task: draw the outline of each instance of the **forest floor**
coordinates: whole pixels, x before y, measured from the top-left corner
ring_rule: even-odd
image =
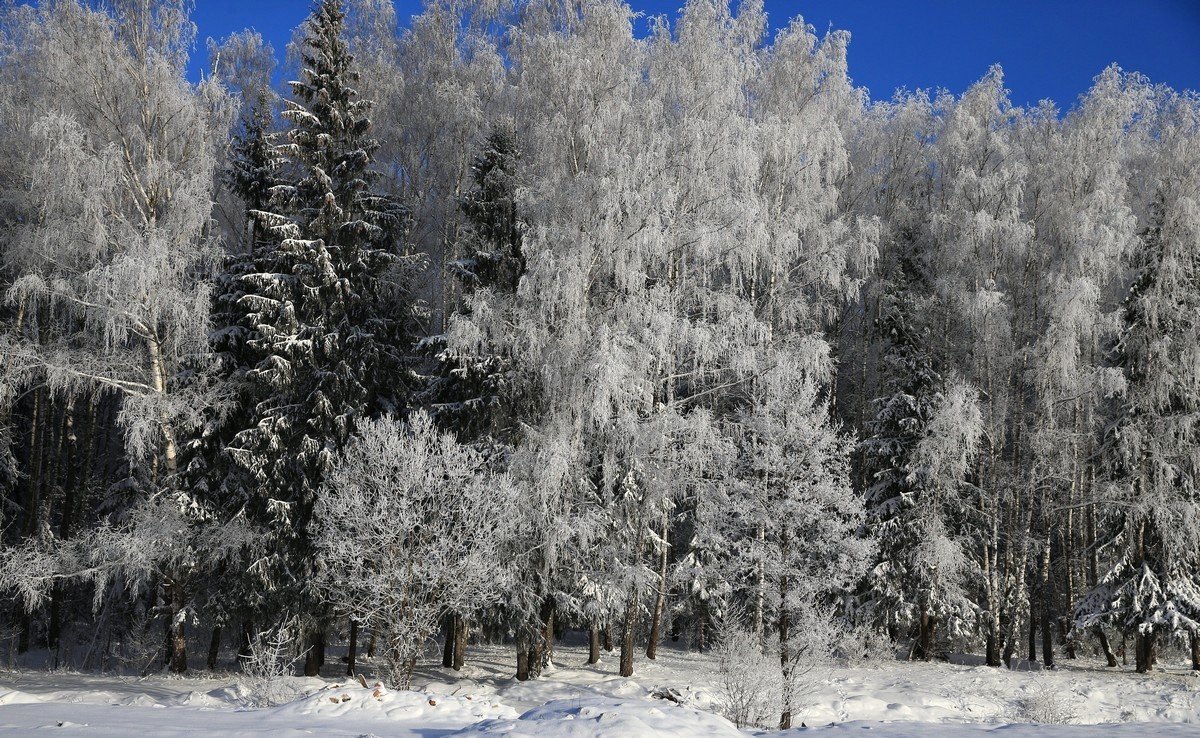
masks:
[[[825,738],[868,735],[877,738],[939,738],[992,735],[1005,738],[1132,738],[1136,736],[1200,736],[1200,680],[1181,662],[1164,664],[1158,674],[1136,675],[1131,668],[1105,669],[1095,660],[1066,661],[1055,671],[1010,671],[973,664],[970,656],[958,664],[890,662],[873,666],[833,667],[812,674],[795,725],[821,726],[781,733],[739,730],[713,713],[719,710],[716,668],[712,657],[665,646],[655,662],[638,659],[634,678],[617,677],[615,653],[588,667],[582,645],[558,645],[552,670],[541,680],[522,683],[512,680],[509,648],[473,646],[462,674],[429,665],[418,670],[412,692],[392,691],[332,677],[339,665],[331,659],[328,679],[290,679],[277,707],[252,708],[246,686],[232,674],[136,677],[27,670],[0,672],[0,735],[42,735],[127,738],[131,736],[332,736],[420,738],[506,736],[510,738],[681,738],[762,735]],[[650,697],[660,687],[677,690],[683,705]]]

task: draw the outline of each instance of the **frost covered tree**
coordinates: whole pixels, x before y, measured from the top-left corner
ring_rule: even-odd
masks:
[[[753,626],[763,649],[769,632],[780,662],[781,706],[780,729],[788,729],[799,706],[801,679],[811,663],[829,652],[833,644],[814,636],[828,624],[842,594],[865,574],[875,544],[871,539],[853,535],[863,522],[863,502],[850,483],[850,456],[854,442],[834,425],[819,391],[818,376],[800,365],[782,365],[759,380],[750,404],[737,418],[740,453],[738,490],[733,500],[732,529],[727,533],[736,544],[745,583],[741,587],[752,600]]]
[[[5,259],[14,276],[6,298],[31,319],[18,322],[16,332],[47,386],[62,397],[114,397],[130,467],[130,484],[142,492],[127,501],[113,517],[147,515],[169,499],[184,522],[172,527],[175,546],[140,583],[161,585],[170,631],[166,661],[175,672],[186,669],[185,624],[190,611],[186,579],[197,558],[188,533],[198,508],[188,491],[176,485],[181,435],[197,423],[197,410],[211,402],[219,388],[205,381],[184,382],[184,371],[207,362],[209,271],[216,252],[209,230],[217,147],[231,111],[223,91],[212,85],[193,87],[182,76],[193,29],[182,3],[115,3],[109,12],[94,11],[71,1],[10,15],[22,27],[23,43],[4,62],[9,84],[23,85],[37,117],[11,121],[28,131],[32,156],[25,186],[31,213],[8,234]],[[25,514],[33,516],[44,507],[31,499]],[[49,526],[41,520],[30,531]]]
[[[489,134],[471,166],[472,186],[461,199],[460,206],[466,222],[459,235],[460,258],[449,265],[467,297],[459,312],[468,313],[471,309],[471,295],[481,289],[510,297],[516,293],[526,263],[522,250],[522,223],[517,210],[516,198],[518,153],[512,132],[498,129]],[[426,342],[429,348],[437,351],[439,370],[429,383],[426,393],[441,425],[454,429],[463,439],[501,441],[512,436],[511,405],[514,399],[505,392],[506,374],[510,369],[504,357],[496,353],[472,354],[448,348],[444,336],[437,336]]]
[[[1020,528],[1014,531],[1005,522],[1020,495],[1027,472],[1018,461],[1010,469],[1003,465],[1007,439],[1019,436],[1010,425],[1027,417],[1010,409],[1027,395],[1016,388],[1022,381],[1016,347],[1030,342],[1028,262],[1034,230],[1022,208],[1029,169],[1017,134],[1024,113],[1010,104],[999,67],[994,67],[950,106],[930,150],[936,174],[930,181],[931,201],[929,223],[930,250],[925,267],[931,273],[941,320],[929,326],[943,335],[935,347],[958,373],[980,389],[979,400],[983,423],[980,452],[975,457],[972,480],[978,489],[978,524],[990,527],[967,550],[981,574],[980,629],[986,632],[986,659],[991,666],[1001,665],[1001,621],[1010,620],[1019,601],[1016,568],[1024,568],[1023,557],[1012,556],[1026,544]]]
[[[458,441],[448,432],[438,430],[425,412],[419,411],[403,424],[388,418],[360,422],[354,438],[332,465],[314,509],[314,550],[319,562],[316,586],[330,604],[365,626],[383,632],[384,652],[394,684],[406,688],[418,657],[446,612],[475,612],[500,600],[510,585],[513,572],[499,554],[518,519],[519,489],[507,475],[490,473],[485,456]]]
[[[1200,507],[1197,489],[1200,455],[1195,418],[1200,404],[1200,376],[1196,359],[1200,328],[1196,318],[1200,299],[1200,266],[1196,246],[1200,237],[1200,210],[1194,198],[1200,137],[1200,109],[1193,98],[1171,95],[1159,103],[1157,127],[1160,146],[1157,186],[1141,241],[1135,279],[1123,304],[1123,323],[1114,353],[1127,384],[1114,423],[1107,432],[1103,448],[1113,479],[1112,500],[1121,512],[1112,543],[1120,554],[1076,609],[1076,622],[1084,628],[1103,621],[1135,635],[1135,662],[1138,673],[1153,670],[1162,638],[1183,634],[1194,640],[1200,629],[1200,564],[1196,522]]]
[[[250,511],[271,533],[264,555],[251,566],[266,589],[278,591],[285,604],[306,618],[308,638],[305,673],[315,676],[323,659],[325,616],[309,591],[314,573],[311,540],[313,507],[325,475],[360,418],[405,402],[406,383],[402,354],[410,307],[402,283],[403,265],[397,241],[404,231],[404,212],[392,198],[374,192],[373,154],[379,146],[370,136],[369,104],[353,89],[358,76],[344,36],[345,13],[337,0],[320,3],[304,26],[301,73],[282,114],[288,125],[286,142],[279,146],[281,184],[271,187],[271,208],[251,212],[269,235],[270,245],[257,255],[254,272],[243,277],[246,293],[240,300],[256,336],[248,343],[260,358],[246,375],[262,389],[249,426],[234,438],[234,457],[252,474],[259,491]]]
[[[1029,474],[1027,488],[1033,558],[1030,577],[1036,584],[1037,610],[1030,590],[1030,657],[1034,656],[1033,630],[1040,629],[1044,663],[1053,664],[1053,632],[1061,626],[1059,599],[1075,600],[1081,591],[1080,580],[1095,582],[1100,567],[1091,565],[1078,574],[1077,552],[1096,550],[1095,534],[1082,529],[1086,517],[1093,519],[1090,528],[1102,527],[1109,509],[1080,503],[1097,497],[1094,481],[1097,440],[1106,422],[1104,405],[1125,383],[1119,373],[1106,366],[1102,352],[1117,331],[1125,275],[1136,244],[1137,219],[1129,195],[1131,172],[1127,162],[1144,130],[1137,123],[1147,111],[1148,89],[1144,79],[1111,66],[1096,77],[1092,88],[1060,125],[1045,111],[1031,134],[1045,155],[1028,155],[1032,171],[1029,194],[1039,205],[1034,214],[1036,253],[1041,256],[1028,313],[1035,337],[1030,348],[1032,359],[1027,381],[1036,401],[1021,410],[1026,427],[1023,454]],[[1054,568],[1065,568],[1064,593],[1055,593]],[[1059,525],[1054,509],[1066,508],[1066,525]],[[1064,644],[1069,657],[1075,645],[1069,641]]]
[[[86,667],[167,659],[181,669],[189,628],[211,626],[210,665],[221,656],[220,628],[240,618],[246,643],[297,618],[313,674],[334,616],[349,617],[352,654],[359,626],[369,623],[399,675],[442,620],[448,664],[460,663],[469,620],[483,635],[516,643],[518,677],[534,678],[553,662],[556,632],[586,628],[594,664],[607,644],[625,676],[670,633],[706,648],[734,620],[777,671],[788,711],[800,709],[806,666],[820,660],[845,620],[915,637],[915,655],[932,656],[942,636],[983,650],[993,666],[1026,652],[1051,664],[1095,639],[1115,667],[1107,633],[1137,636],[1140,668],[1150,668],[1159,643],[1197,636],[1191,401],[1196,100],[1111,66],[1072,108],[1013,106],[997,66],[960,95],[916,90],[873,102],[847,75],[848,34],[819,34],[797,17],[772,33],[762,1],[696,0],[645,25],[619,0],[433,0],[407,25],[386,0],[321,1],[295,37],[297,79],[284,103],[270,90],[274,52],[252,31],[210,45],[210,74],[196,86],[183,77],[194,34],[182,0],[120,0],[101,7],[74,1],[0,8],[0,505],[1,586],[20,595],[10,614],[19,652],[45,647],[64,660],[81,633],[102,633],[76,660]],[[391,549],[354,552],[355,538],[328,526],[371,525],[366,498],[418,500],[427,541],[394,509],[373,535],[409,530]],[[411,474],[442,467],[470,495],[460,500],[442,480],[374,488],[382,448]],[[427,543],[450,567],[415,581],[395,563]],[[475,568],[503,580],[506,597],[470,602],[445,575],[476,585]],[[463,565],[483,514],[502,516],[504,532]],[[865,580],[849,582],[874,536],[883,543]],[[429,585],[407,611],[384,595]],[[513,499],[493,511],[480,485]],[[357,500],[354,515],[329,502],[344,492]],[[837,543],[847,525],[866,535]]]
[[[929,331],[914,314],[922,304],[916,278],[902,269],[897,278],[896,296],[882,307],[877,329],[888,343],[883,359],[891,392],[877,399],[877,415],[869,427],[871,434],[864,444],[874,483],[866,490],[866,530],[880,542],[879,558],[867,579],[865,607],[895,638],[917,626],[912,655],[929,661],[935,654],[938,622],[953,630],[973,617],[973,607],[965,586],[971,573],[966,544],[966,524],[970,505],[965,498],[968,464],[981,434],[979,413],[971,389],[944,381],[929,351]]]
[[[228,451],[236,435],[248,426],[256,403],[265,398],[248,376],[260,356],[250,345],[258,336],[256,326],[247,317],[242,300],[247,293],[246,279],[275,245],[261,222],[251,214],[269,207],[272,189],[278,184],[283,161],[277,151],[273,125],[273,96],[268,85],[270,67],[261,61],[264,54],[270,59],[270,47],[261,47],[261,39],[235,37],[213,51],[217,69],[226,69],[223,75],[240,73],[241,95],[253,97],[243,101],[242,113],[234,129],[223,178],[224,192],[215,209],[221,214],[225,247],[213,281],[211,347],[215,359],[209,373],[224,387],[224,402],[210,405],[199,428],[191,435],[183,450],[184,482],[224,519],[238,518],[257,495],[252,478]],[[228,582],[214,592],[209,609],[217,611],[209,649],[210,663],[218,655],[222,630],[235,614],[242,618],[241,641],[243,648],[253,641],[252,625],[255,612],[264,604],[262,594],[243,577],[236,577],[231,587]],[[268,79],[256,79],[241,69],[267,67],[263,73]],[[245,550],[247,558],[257,555]]]

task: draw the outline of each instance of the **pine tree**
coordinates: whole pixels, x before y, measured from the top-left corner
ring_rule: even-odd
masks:
[[[1195,358],[1200,339],[1200,255],[1195,248],[1200,231],[1200,209],[1189,194],[1175,197],[1161,191],[1152,208],[1151,223],[1143,234],[1137,275],[1123,306],[1123,328],[1114,353],[1128,384],[1119,414],[1107,433],[1103,451],[1109,462],[1124,514],[1115,538],[1123,553],[1076,609],[1076,624],[1085,628],[1106,621],[1135,636],[1135,662],[1138,673],[1153,670],[1159,639],[1167,635],[1200,633],[1200,558],[1194,521],[1200,509],[1200,431],[1196,419],[1200,413],[1200,365]]]
[[[502,128],[495,128],[486,140],[482,152],[473,160],[471,168],[474,186],[460,201],[460,207],[471,227],[464,241],[467,254],[452,265],[455,274],[467,285],[473,288],[488,288],[511,293],[516,291],[519,280],[525,269],[525,260],[522,250],[522,228],[516,204],[516,171],[519,155],[513,133]]]
[[[219,517],[228,521],[260,502],[251,475],[227,452],[236,435],[250,424],[255,404],[265,398],[248,376],[259,357],[250,345],[259,335],[243,308],[248,276],[257,272],[256,264],[278,246],[255,214],[269,206],[273,187],[280,184],[279,171],[283,161],[276,150],[270,99],[263,91],[245,114],[232,140],[230,161],[225,172],[225,183],[243,206],[243,229],[229,244],[213,283],[211,343],[214,361],[205,380],[215,381],[221,388],[221,402],[208,407],[203,425],[183,449],[185,485]],[[210,608],[216,611],[216,622],[223,625],[230,615],[237,613],[248,623],[262,603],[263,594],[244,577],[234,577],[213,590]]]
[[[895,296],[881,306],[876,329],[886,345],[883,360],[889,393],[876,399],[877,415],[867,426],[871,435],[863,444],[874,482],[866,492],[867,517],[864,529],[880,542],[879,561],[867,578],[866,606],[895,639],[915,624],[918,632],[913,654],[928,661],[933,657],[938,621],[959,619],[968,609],[956,587],[956,569],[962,565],[954,528],[947,515],[956,505],[943,505],[931,470],[922,464],[922,445],[930,443],[939,412],[945,407],[945,382],[931,354],[929,332],[914,315],[928,300],[922,300],[914,265],[906,261],[895,278]]]
[[[522,246],[522,226],[516,206],[516,171],[518,152],[511,132],[497,127],[487,138],[471,165],[472,188],[460,200],[460,209],[467,222],[460,243],[463,256],[449,265],[466,296],[457,320],[470,316],[473,293],[486,290],[506,295],[514,295],[526,266]],[[500,354],[493,352],[474,353],[448,348],[446,336],[435,336],[427,341],[427,349],[437,352],[438,372],[431,380],[425,398],[436,411],[439,424],[455,431],[463,441],[487,438],[501,441],[511,420],[504,417],[503,406],[513,398],[505,397],[505,378],[511,367]]]
[[[253,475],[262,496],[258,506],[271,537],[265,555],[251,568],[286,606],[304,614],[310,624],[305,674],[316,675],[323,660],[325,616],[310,587],[313,577],[311,518],[315,497],[332,462],[349,438],[359,418],[402,404],[410,382],[404,374],[403,353],[408,306],[403,286],[394,279],[405,264],[395,245],[405,226],[404,212],[392,198],[373,191],[372,157],[379,144],[370,137],[369,101],[360,99],[354,87],[358,77],[343,34],[345,14],[338,0],[323,0],[305,25],[301,79],[291,83],[293,99],[286,101],[287,141],[275,150],[285,160],[280,183],[271,188],[271,207],[252,212],[274,239],[258,258],[255,272],[244,277],[247,294],[240,300],[257,335],[248,343],[261,357],[247,374],[262,394],[249,427],[236,436],[236,458]]]

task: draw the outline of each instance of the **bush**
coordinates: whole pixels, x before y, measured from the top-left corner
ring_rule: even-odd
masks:
[[[238,683],[248,703],[256,707],[269,707],[285,703],[298,696],[295,687],[290,684],[290,676],[300,656],[294,655],[295,630],[293,620],[286,619],[281,624],[269,630],[259,632],[249,645],[248,656],[242,662],[242,668]]]
[[[834,658],[847,666],[854,667],[866,665],[878,665],[896,660],[896,646],[886,634],[868,626],[854,626],[842,629],[835,640],[833,651]]]
[[[720,628],[714,653],[717,663],[717,699],[720,713],[739,728],[752,727],[771,727],[777,722],[781,697],[781,677],[778,659],[771,656],[771,651],[765,649],[754,633],[739,626],[728,623]]]
[[[1077,706],[1072,693],[1063,690],[1048,679],[1032,679],[1026,695],[1017,703],[1017,719],[1021,722],[1058,725],[1072,724],[1078,719]]]

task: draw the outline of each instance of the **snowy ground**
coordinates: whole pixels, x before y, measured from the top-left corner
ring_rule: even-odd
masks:
[[[615,677],[615,658],[588,668],[582,647],[559,646],[554,671],[546,679],[522,684],[512,680],[507,649],[484,647],[471,650],[469,666],[461,677],[441,668],[422,668],[417,677],[418,692],[393,692],[342,680],[294,680],[299,698],[274,708],[249,709],[243,692],[228,675],[182,679],[158,676],[139,678],[40,672],[0,672],[0,735],[113,736],[342,736],[564,738],[747,737],[717,715],[710,658],[666,647],[654,664],[641,659],[634,679]],[[1011,672],[982,666],[895,663],[873,668],[835,668],[822,675],[821,684],[806,697],[807,710],[797,718],[816,728],[792,730],[786,737],[948,738],[952,736],[1121,738],[1200,735],[1200,680],[1178,665],[1150,677],[1102,669],[1097,663],[1082,660],[1050,673]],[[1072,719],[1073,726],[1029,724],[1031,704]],[[677,688],[689,704],[685,707],[648,697],[657,687]]]

